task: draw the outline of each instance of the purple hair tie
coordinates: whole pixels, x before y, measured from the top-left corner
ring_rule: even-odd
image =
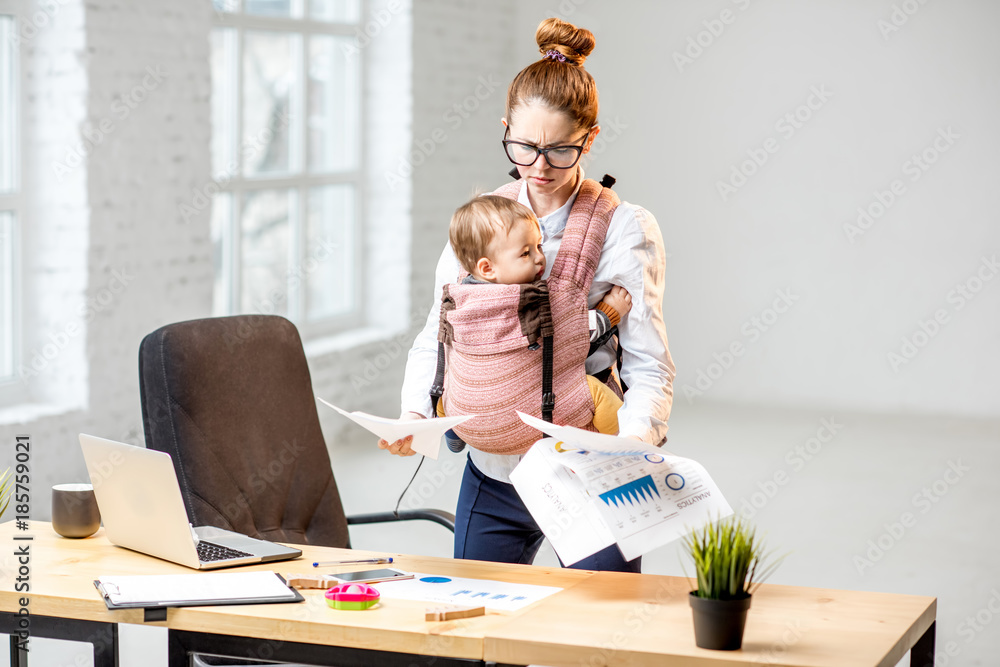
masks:
[[[560,62],[566,62],[567,59],[565,55],[554,49],[549,49],[551,50],[546,51],[543,59],[550,59],[557,60]]]

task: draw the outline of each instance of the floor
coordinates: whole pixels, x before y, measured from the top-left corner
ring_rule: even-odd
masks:
[[[1000,495],[995,476],[1000,467],[1000,423],[937,417],[900,417],[755,409],[743,407],[678,405],[671,422],[668,450],[702,462],[736,509],[752,515],[771,546],[788,555],[770,581],[783,584],[938,596],[937,667],[1000,664],[1000,593],[1000,535],[995,512]],[[417,464],[416,457],[404,460],[384,454],[359,428],[356,440],[334,448],[333,461],[348,514],[391,509]],[[452,554],[449,533],[436,525],[419,522],[394,526],[363,526],[352,529],[354,547],[445,556]],[[438,462],[427,460],[403,504],[454,510],[464,457],[444,452]],[[157,628],[124,627],[122,631],[123,665],[159,666],[149,655],[165,655],[165,633]],[[79,667],[91,664],[82,645],[32,640],[32,665]],[[675,544],[644,556],[644,573],[682,575],[682,562]],[[544,546],[535,563],[556,564],[554,553]],[[350,483],[361,476],[378,481],[376,485]]]

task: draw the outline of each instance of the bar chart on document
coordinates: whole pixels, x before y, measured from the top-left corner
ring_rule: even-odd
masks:
[[[651,547],[674,539],[674,530],[664,532],[664,524],[675,524],[683,514],[682,524],[695,519],[711,507],[719,508],[720,501],[725,510],[731,511],[711,481],[706,483],[697,463],[677,457],[668,458],[656,453],[642,453],[620,456],[577,450],[566,451],[560,461],[572,469],[583,483],[596,507],[625,554],[647,552]],[[683,531],[678,524],[675,529]]]

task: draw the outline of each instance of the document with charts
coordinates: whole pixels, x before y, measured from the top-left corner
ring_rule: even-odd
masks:
[[[731,508],[703,466],[692,460],[676,456],[645,443],[547,423],[526,415],[520,415],[525,422],[553,436],[537,441],[511,475],[511,481],[534,518],[564,563],[571,564],[616,543],[626,559],[631,560],[684,535],[690,530],[733,513]]]

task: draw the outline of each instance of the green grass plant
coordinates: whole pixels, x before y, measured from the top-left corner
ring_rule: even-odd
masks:
[[[763,541],[757,538],[755,527],[747,520],[734,514],[707,524],[685,536],[682,543],[694,562],[698,587],[694,593],[697,597],[712,599],[740,599],[752,594],[780,563],[781,558],[773,559],[773,553],[765,553]]]

